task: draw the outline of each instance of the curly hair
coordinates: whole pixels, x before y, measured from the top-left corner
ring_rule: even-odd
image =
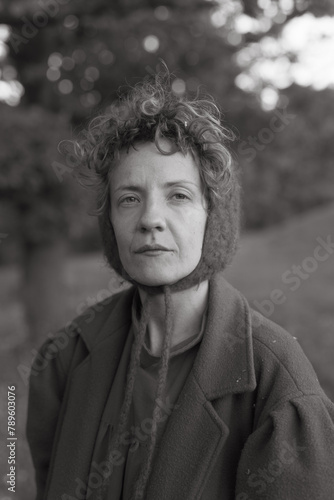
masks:
[[[229,189],[232,175],[232,157],[225,143],[234,139],[234,133],[221,125],[221,112],[210,96],[189,98],[175,94],[170,83],[170,76],[159,72],[152,81],[145,80],[128,89],[127,93],[113,102],[106,113],[96,117],[90,122],[87,130],[81,132],[77,140],[72,142],[73,153],[77,161],[77,172],[80,182],[87,187],[92,187],[96,192],[97,207],[94,213],[100,216],[109,206],[110,188],[109,184],[112,165],[119,160],[121,151],[129,151],[130,147],[135,148],[136,143],[154,142],[161,154],[168,155],[180,150],[184,155],[189,152],[198,161],[201,178],[209,203],[213,203]],[[161,146],[161,139],[170,140],[173,150],[165,151]]]

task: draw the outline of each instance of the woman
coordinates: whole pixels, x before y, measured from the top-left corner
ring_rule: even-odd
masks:
[[[239,213],[239,187],[226,144],[230,134],[221,126],[218,108],[209,100],[187,100],[175,96],[163,79],[157,77],[153,83],[142,82],[112,106],[109,114],[93,121],[85,138],[76,143],[75,151],[97,193],[99,219],[105,254],[111,267],[134,286],[88,310],[57,336],[43,345],[39,355],[48,361],[39,367],[35,364],[31,374],[27,434],[36,471],[37,499],[187,500],[254,499],[286,500],[331,499],[334,491],[334,407],[322,391],[312,367],[293,338],[278,326],[251,310],[245,298],[224,280],[222,272],[232,259],[237,245]]]

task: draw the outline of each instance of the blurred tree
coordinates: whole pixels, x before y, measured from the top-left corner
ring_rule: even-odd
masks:
[[[248,229],[258,229],[278,223],[294,215],[330,202],[334,201],[334,171],[333,167],[334,147],[334,107],[333,90],[329,89],[317,92],[295,85],[285,90],[284,96],[289,105],[267,113],[256,113],[255,109],[251,115],[252,127],[245,122],[240,132],[244,139],[239,141],[237,148],[239,161],[243,172],[244,189],[245,225]]]
[[[36,105],[23,108],[11,108],[1,104],[0,135],[1,139],[0,154],[0,197],[7,210],[2,217],[1,224],[4,228],[8,217],[7,229],[9,236],[8,240],[16,241],[20,250],[19,257],[22,273],[21,297],[26,307],[27,321],[31,334],[31,339],[34,343],[56,326],[60,327],[59,320],[64,309],[64,294],[60,293],[64,287],[63,263],[67,248],[67,238],[72,222],[72,214],[76,211],[77,199],[77,186],[68,182],[60,183],[52,171],[51,163],[57,159],[57,143],[68,134],[68,120],[65,114],[53,114]]]
[[[125,78],[131,83],[155,71],[158,56],[163,58],[171,69],[184,79],[187,89],[194,90],[201,84],[221,100],[223,107],[234,98],[245,104],[252,98],[234,85],[234,78],[241,72],[235,56],[241,48],[269,36],[277,37],[289,20],[307,11],[318,16],[334,13],[334,4],[329,0],[246,0],[207,1],[166,0],[163,4],[156,0],[115,1],[101,0],[91,3],[73,0],[4,0],[2,12],[2,22],[11,26],[12,34],[7,43],[10,50],[9,58],[15,66],[25,89],[24,103],[35,102],[54,110],[67,109],[75,121],[80,121],[90,115],[93,110],[108,103],[115,95],[117,88],[125,82]],[[236,30],[236,22],[244,14],[259,22],[257,29],[242,33]]]
[[[22,245],[30,262],[32,247],[36,254],[50,242],[49,249],[63,239],[65,205],[68,199],[66,186],[70,185],[72,165],[70,159],[58,170],[51,160],[55,152],[57,131],[86,121],[99,110],[103,112],[115,96],[118,88],[126,82],[132,84],[156,71],[158,61],[161,57],[177,76],[173,84],[174,92],[181,94],[186,90],[194,92],[200,87],[213,94],[225,111],[228,126],[232,124],[240,139],[236,146],[236,155],[244,171],[246,227],[260,227],[282,220],[291,214],[333,198],[331,160],[333,152],[329,131],[333,128],[328,112],[327,103],[333,102],[331,90],[315,95],[314,91],[293,86],[282,92],[290,101],[288,113],[296,113],[294,124],[274,133],[269,140],[263,131],[275,115],[275,111],[266,112],[262,109],[258,95],[260,88],[248,93],[234,83],[241,72],[240,50],[245,47],[258,47],[262,39],[277,38],[288,21],[309,11],[317,16],[334,13],[332,0],[228,0],[224,1],[190,0],[167,0],[162,4],[157,0],[97,0],[93,2],[74,0],[3,0],[1,4],[1,22],[11,26],[11,35],[7,41],[8,55],[1,63],[8,68],[3,75],[16,71],[25,92],[18,110],[6,110],[1,128],[8,119],[16,133],[4,135],[11,147],[4,160],[6,168],[2,177],[3,185],[29,178],[28,187],[12,188],[12,205],[22,218],[21,228],[24,241],[30,241],[34,235],[34,244]],[[84,234],[83,223],[71,211],[65,222],[75,221],[76,234]],[[237,22],[255,20],[257,28],[252,30],[236,30]],[[249,144],[249,136],[257,139],[260,132],[265,139],[256,146]],[[308,190],[311,181],[316,195],[311,196]],[[59,183],[59,170],[63,171],[63,182]],[[34,281],[36,273],[25,272]],[[21,134],[15,148],[12,141]],[[15,158],[15,154],[19,154],[21,168]],[[313,139],[317,133],[317,146]],[[293,58],[287,51],[286,56]]]

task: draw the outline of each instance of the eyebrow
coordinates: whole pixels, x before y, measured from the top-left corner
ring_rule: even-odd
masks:
[[[166,187],[172,187],[176,185],[185,184],[191,184],[197,187],[199,187],[197,183],[183,179],[180,180],[172,181],[163,184],[164,189]],[[115,189],[115,192],[122,190],[140,191],[144,190],[138,185],[132,184],[133,185],[124,184]]]

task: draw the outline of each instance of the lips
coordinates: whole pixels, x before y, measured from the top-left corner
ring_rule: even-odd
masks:
[[[171,250],[161,245],[153,244],[155,245],[145,245],[141,247],[140,247],[134,252],[141,254],[141,253],[152,252],[152,253],[157,252],[157,253],[163,251],[169,252]]]

